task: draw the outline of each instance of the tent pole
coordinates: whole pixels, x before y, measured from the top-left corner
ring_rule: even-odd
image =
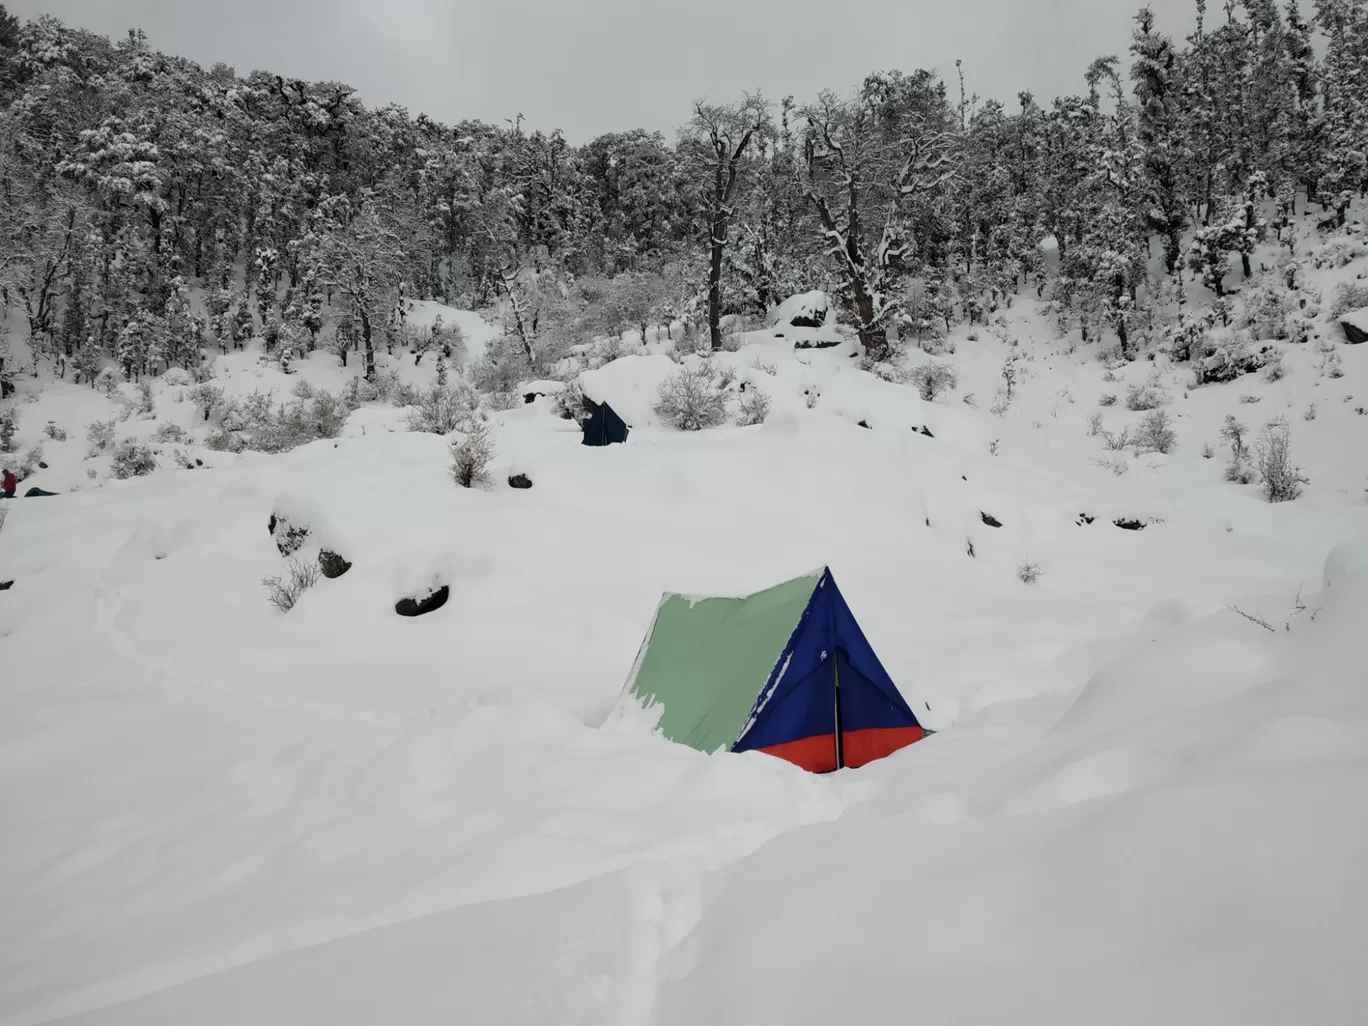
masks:
[[[844,768],[843,753],[843,745],[840,692],[839,669],[839,664],[833,653],[834,708],[834,726],[836,769]]]

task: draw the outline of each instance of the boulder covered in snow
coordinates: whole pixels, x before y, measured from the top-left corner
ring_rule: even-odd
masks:
[[[1363,344],[1368,341],[1368,308],[1364,308],[1341,316],[1340,323],[1346,339],[1349,344]]]
[[[773,326],[786,326],[815,328],[823,326],[826,322],[830,306],[829,297],[824,291],[816,290],[790,297],[777,307],[772,318]]]

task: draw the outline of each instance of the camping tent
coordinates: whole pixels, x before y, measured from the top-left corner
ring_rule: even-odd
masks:
[[[733,598],[664,595],[623,693],[623,701],[659,711],[658,729],[671,740],[705,751],[763,751],[816,773],[864,765],[923,738],[923,729],[871,648],[827,568],[748,596]]]
[[[611,444],[625,442],[628,436],[629,427],[606,402],[596,406],[592,414],[583,424],[583,444],[591,446],[605,446]]]

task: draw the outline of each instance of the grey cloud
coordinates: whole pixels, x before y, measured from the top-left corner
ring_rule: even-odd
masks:
[[[469,117],[495,121],[521,113],[538,129],[561,128],[574,143],[604,132],[644,127],[672,134],[697,96],[725,100],[759,88],[772,97],[809,98],[822,88],[850,89],[873,70],[932,67],[954,86],[954,59],[962,57],[969,90],[1010,103],[1026,88],[1043,98],[1083,90],[1082,73],[1094,56],[1125,51],[1138,0],[784,0],[760,4],[737,0],[484,0],[480,3],[425,0],[6,0],[6,7],[23,19],[46,13],[106,35],[121,36],[130,26],[143,28],[157,47],[207,64],[222,60],[244,73],[257,67],[301,78],[345,81],[357,88],[368,103],[397,103],[445,122]],[[1162,29],[1178,38],[1192,31],[1194,0],[1153,0]]]

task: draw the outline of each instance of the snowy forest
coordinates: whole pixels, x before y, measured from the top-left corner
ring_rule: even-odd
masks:
[[[1147,8],[1136,13],[1129,51],[1080,67],[1079,93],[1047,100],[1023,91],[1011,104],[974,95],[971,66],[949,83],[926,71],[880,73],[810,98],[747,96],[682,111],[677,138],[631,129],[576,146],[521,119],[444,125],[395,105],[367,108],[347,85],[194,63],[156,50],[140,30],[114,42],[46,16],[23,24],[0,8],[0,294],[30,345],[11,349],[0,373],[9,378],[44,368],[71,381],[90,382],[111,360],[127,380],[198,364],[258,336],[282,362],[319,348],[356,360],[373,379],[376,352],[448,355],[459,339],[405,327],[403,299],[433,299],[462,309],[497,310],[505,328],[477,370],[506,382],[545,373],[574,345],[621,330],[675,330],[690,349],[723,348],[725,325],[761,316],[791,293],[820,288],[838,299],[870,362],[889,361],[903,344],[986,319],[1026,290],[1047,303],[1058,325],[1134,358],[1151,347],[1190,348],[1215,321],[1259,323],[1258,338],[1300,339],[1304,256],[1289,237],[1280,266],[1257,275],[1250,256],[1293,215],[1316,209],[1326,232],[1343,226],[1352,198],[1368,188],[1368,2],[1314,0],[1312,11],[1268,0],[1197,1],[1198,29],[1185,40],[1168,37]],[[1195,286],[1216,296],[1193,317],[1184,300]]]

